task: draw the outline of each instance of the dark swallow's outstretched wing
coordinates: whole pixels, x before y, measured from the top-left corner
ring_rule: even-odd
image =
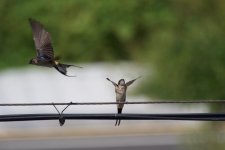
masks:
[[[54,56],[53,47],[52,47],[50,34],[45,30],[43,26],[40,22],[36,21],[33,19],[29,18],[29,21],[32,29],[33,35],[33,37],[35,45],[37,52],[37,57],[39,58],[43,58],[47,60],[54,60]]]

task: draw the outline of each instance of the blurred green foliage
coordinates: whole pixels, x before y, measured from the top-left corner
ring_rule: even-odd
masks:
[[[11,67],[25,65],[35,54],[31,31],[28,21],[29,16],[43,23],[45,27],[51,34],[56,55],[60,55],[65,61],[76,62],[111,61],[123,60],[140,62],[148,68],[152,68],[152,76],[146,81],[141,90],[144,93],[153,97],[177,99],[225,99],[225,80],[224,76],[225,72],[225,7],[225,0],[0,0],[0,35],[1,55],[0,68]]]

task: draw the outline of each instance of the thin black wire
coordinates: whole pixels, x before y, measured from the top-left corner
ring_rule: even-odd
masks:
[[[218,103],[225,104],[225,100],[169,100],[165,101],[161,100],[156,100],[158,101],[153,101],[135,102],[78,102],[60,103],[54,103],[54,105],[106,105],[123,104],[127,105],[130,104],[172,104],[176,103],[175,104],[196,103],[202,104],[203,103]],[[2,103],[0,106],[44,106],[53,105],[53,103]]]
[[[194,121],[225,121],[225,113],[186,113],[182,114],[65,114],[63,115],[64,119],[69,120],[114,120],[118,119],[125,120],[173,120]],[[58,114],[15,114],[13,115],[0,115],[0,122],[21,121],[31,121],[50,120],[58,120],[59,118]]]

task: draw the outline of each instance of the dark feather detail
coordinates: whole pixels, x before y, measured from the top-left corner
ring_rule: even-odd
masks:
[[[54,57],[54,54],[52,45],[51,41],[51,37],[49,33],[45,30],[43,26],[40,22],[36,21],[33,19],[29,18],[29,21],[32,29],[33,35],[33,37],[35,45],[37,52],[37,56],[45,56],[52,59],[53,61]]]
[[[60,63],[56,65],[55,68],[57,70],[64,75],[70,77],[74,77],[76,76],[71,76],[67,75],[67,67],[68,69],[71,65],[72,66],[74,65],[62,64]]]

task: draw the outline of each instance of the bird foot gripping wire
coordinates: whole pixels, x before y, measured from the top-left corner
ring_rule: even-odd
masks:
[[[115,126],[119,126],[121,121],[120,119],[117,119],[115,125]]]
[[[116,119],[116,121],[115,126],[119,126],[121,121],[121,119]],[[117,118],[117,114],[115,114],[115,118]]]
[[[70,104],[67,105],[61,112],[61,114],[53,102],[52,104],[58,113],[59,115],[59,122],[60,126],[63,126],[65,122],[65,117],[64,119],[63,113],[72,103],[71,101]]]

